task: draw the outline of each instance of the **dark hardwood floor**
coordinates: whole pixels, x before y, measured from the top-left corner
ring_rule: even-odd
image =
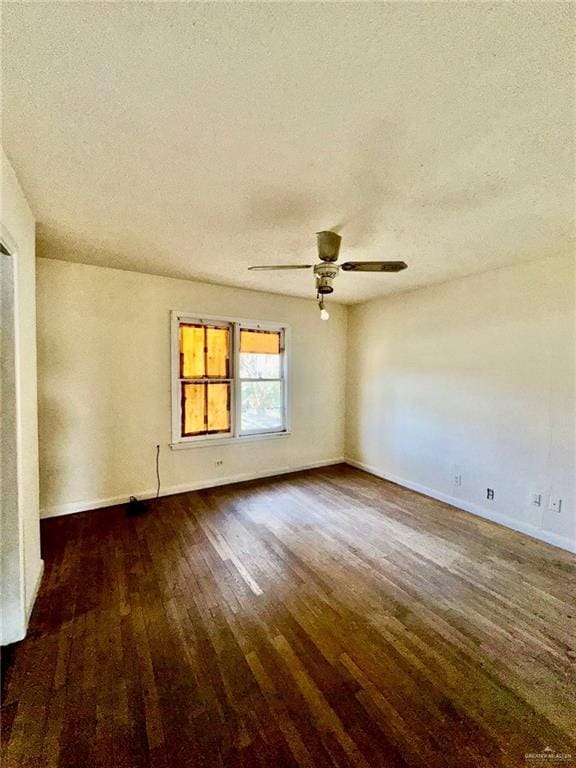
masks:
[[[478,768],[543,765],[526,756],[546,749],[571,754],[575,766],[576,689],[574,671],[576,655],[575,557],[344,465],[277,478],[159,499],[142,517],[127,517],[122,506],[42,522],[46,573],[27,639],[14,650],[5,680],[3,768],[35,766],[161,768],[213,766],[398,768],[402,766]]]

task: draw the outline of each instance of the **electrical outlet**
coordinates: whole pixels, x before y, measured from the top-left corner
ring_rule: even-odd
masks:
[[[542,503],[542,495],[539,493],[532,493],[531,496],[531,505],[535,506],[540,507]]]
[[[560,513],[562,508],[562,499],[558,497],[551,496],[549,503],[549,510],[555,512]]]
[[[215,463],[216,466],[220,466],[223,465],[223,460],[216,460]]]
[[[490,488],[487,488],[486,498],[489,500],[494,500],[494,490]]]
[[[453,479],[454,483],[454,485],[459,487],[462,486],[462,475],[458,474],[456,474]]]

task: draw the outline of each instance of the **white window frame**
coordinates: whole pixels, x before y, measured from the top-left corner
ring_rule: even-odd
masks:
[[[275,323],[241,318],[217,316],[177,311],[171,311],[171,380],[172,402],[172,449],[191,448],[218,444],[237,443],[282,437],[290,434],[290,394],[291,388],[289,380],[290,326],[286,323]],[[179,329],[181,323],[190,323],[227,326],[231,326],[231,428],[230,432],[207,435],[181,436],[180,351],[180,338]],[[282,351],[283,413],[283,423],[281,428],[241,433],[241,382],[249,380],[240,378],[239,362],[240,329],[280,331],[283,345]]]

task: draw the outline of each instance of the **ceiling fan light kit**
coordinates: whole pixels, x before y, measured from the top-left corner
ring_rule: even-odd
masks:
[[[346,262],[340,265],[335,263],[338,259],[342,237],[334,231],[322,231],[317,233],[318,255],[321,263],[314,265],[295,265],[255,266],[249,267],[250,270],[275,270],[308,269],[312,268],[315,276],[317,299],[319,300],[320,316],[323,321],[329,319],[329,314],[324,305],[324,297],[334,291],[332,283],[339,273],[340,268],[346,272],[382,272],[393,273],[401,271],[407,268],[407,264],[402,261],[375,261],[371,262],[361,261]]]
[[[320,314],[320,319],[323,320],[328,320],[330,317],[329,312],[326,310],[324,302],[324,298],[322,297],[319,302]]]

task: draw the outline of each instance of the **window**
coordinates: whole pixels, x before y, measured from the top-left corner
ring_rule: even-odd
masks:
[[[227,325],[188,323],[182,322],[179,329],[180,385],[180,433],[182,437],[196,437],[201,435],[230,434],[231,428],[231,389],[232,379],[230,361],[230,348],[231,327]]]
[[[216,439],[239,439],[255,436],[287,433],[286,327],[254,322],[224,319],[196,318],[173,313],[173,445],[181,446]]]

